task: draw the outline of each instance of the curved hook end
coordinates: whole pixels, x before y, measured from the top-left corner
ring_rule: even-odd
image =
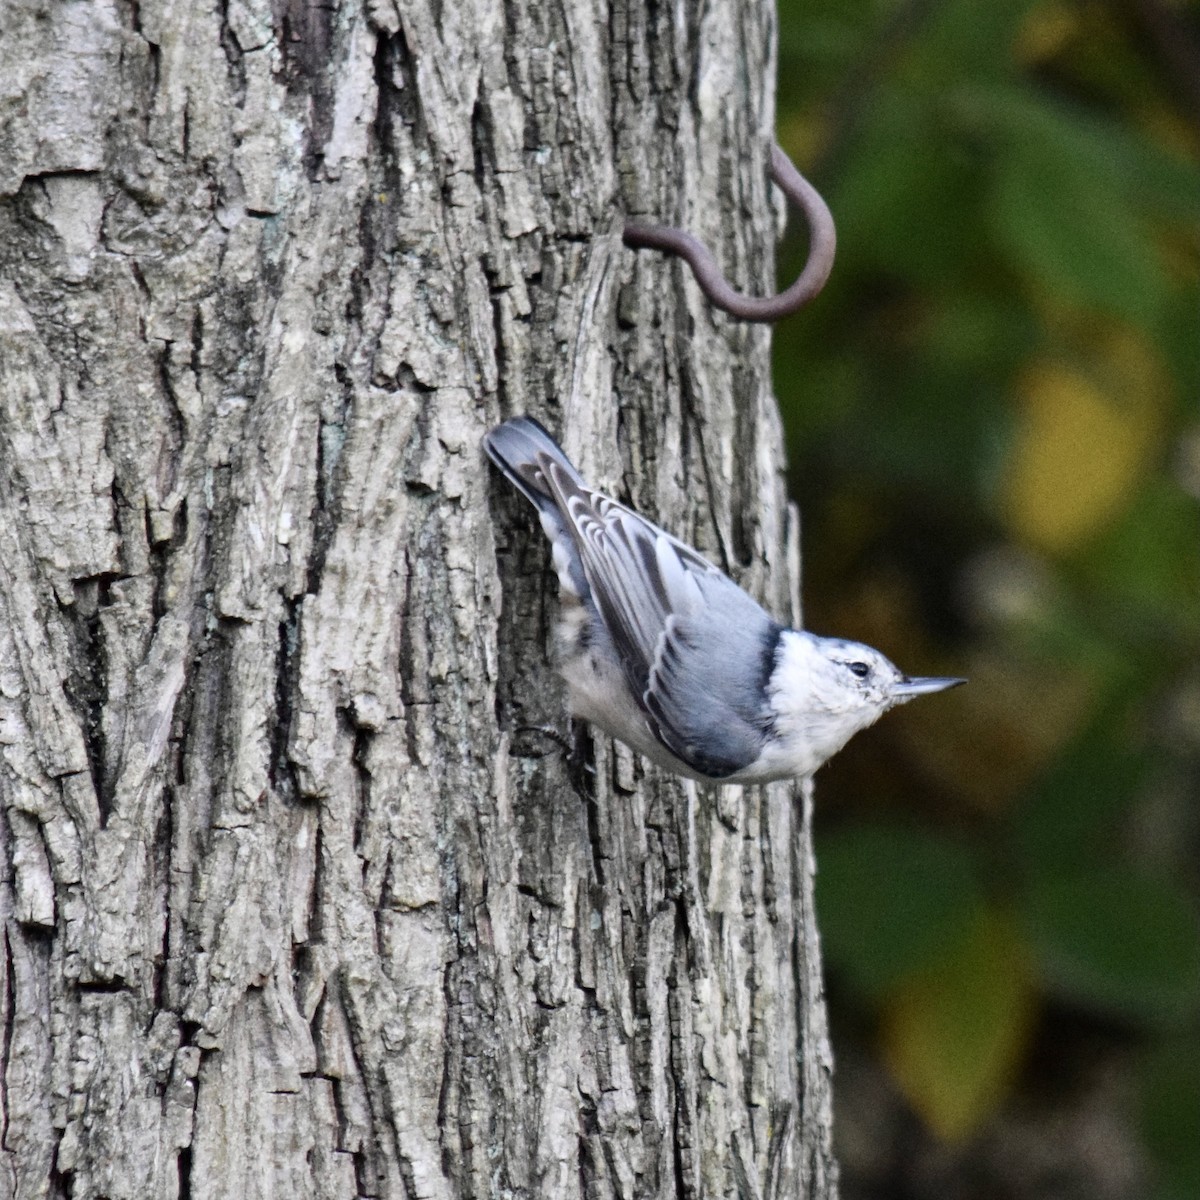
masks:
[[[805,216],[809,232],[809,255],[802,273],[789,288],[773,297],[748,297],[736,291],[724,277],[707,247],[692,235],[677,227],[629,222],[624,226],[623,243],[632,249],[654,249],[678,255],[687,261],[699,286],[713,305],[740,319],[757,322],[775,322],[797,311],[819,294],[831,272],[836,250],[836,230],[831,213],[818,192],[799,172],[782,149],[774,143],[771,153],[770,169],[773,180]]]

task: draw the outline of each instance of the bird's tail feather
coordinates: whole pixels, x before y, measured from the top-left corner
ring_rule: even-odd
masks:
[[[534,419],[523,416],[509,420],[490,431],[484,438],[484,450],[506,477],[537,509],[543,531],[551,543],[553,563],[563,589],[582,600],[589,595],[586,574],[558,496],[546,477],[546,468],[553,462],[556,477],[564,475],[577,485],[586,488],[583,480],[552,436]]]
[[[522,415],[507,421],[491,430],[484,438],[484,450],[510,481],[540,510],[557,505],[545,479],[538,455],[543,455],[551,459],[574,481],[582,483],[581,477],[556,441],[538,421]]]

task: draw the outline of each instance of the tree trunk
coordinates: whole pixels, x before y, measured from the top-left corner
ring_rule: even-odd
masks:
[[[827,1046],[812,906],[806,795],[787,786],[695,791],[601,738],[581,784],[552,741],[521,726],[566,726],[562,688],[546,661],[555,604],[546,548],[530,512],[484,467],[479,438],[500,417],[529,410],[557,430],[585,473],[696,543],[782,614],[795,607],[795,529],[786,502],[765,332],[713,314],[678,263],[621,247],[623,214],[687,221],[748,289],[769,285],[776,224],[765,167],[773,116],[774,17],[766,0],[714,0],[694,8],[532,0],[314,5],[303,0],[6,0],[0,19],[0,760],[4,924],[2,1197],[833,1197]]]

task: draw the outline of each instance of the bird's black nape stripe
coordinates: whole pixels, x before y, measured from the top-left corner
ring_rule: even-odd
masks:
[[[769,695],[769,685],[780,660],[783,646],[782,638],[788,627],[772,620],[768,635],[764,638],[759,662],[758,693],[765,697]],[[775,723],[775,717],[768,702],[764,709],[765,728],[772,728]]]

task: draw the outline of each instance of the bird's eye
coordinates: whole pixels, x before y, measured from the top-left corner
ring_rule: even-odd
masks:
[[[859,661],[847,664],[850,671],[859,678],[866,678],[870,673],[870,669],[869,664]]]

